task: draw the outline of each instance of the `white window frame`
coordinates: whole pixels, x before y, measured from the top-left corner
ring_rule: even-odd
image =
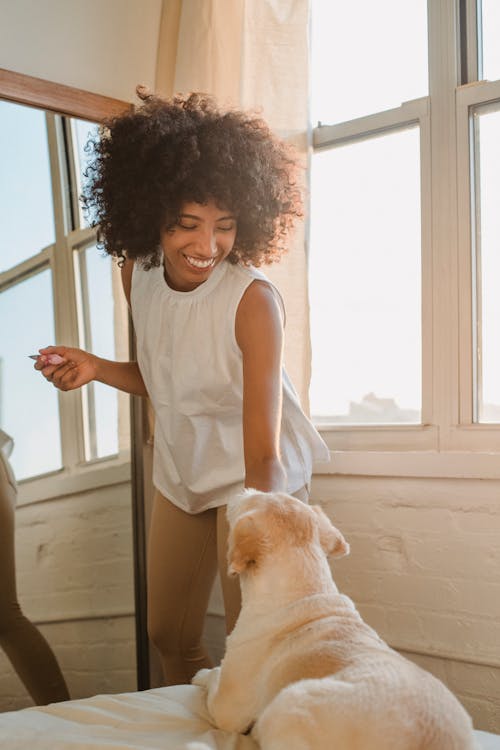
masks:
[[[81,347],[77,306],[77,293],[74,268],[74,254],[80,247],[95,243],[97,233],[92,229],[72,229],[72,216],[78,207],[78,197],[70,194],[64,146],[62,115],[45,111],[54,211],[55,241],[32,256],[0,274],[0,290],[12,288],[45,269],[51,269],[54,312],[55,341],[68,346]],[[128,419],[129,406],[126,394],[119,401],[119,451],[117,455],[85,460],[83,405],[81,389],[63,393],[58,391],[62,469],[20,480],[18,484],[18,505],[24,505],[54,497],[68,495],[102,486],[131,481],[131,457],[130,442],[122,423]],[[128,317],[123,296],[116,305],[121,309],[115,321],[115,338],[120,338],[119,347],[128,358]],[[66,132],[68,151],[74,147],[71,135]],[[113,274],[119,277],[119,270],[114,263]],[[118,287],[114,277],[113,286]]]
[[[382,425],[356,426],[317,423],[318,428],[331,451],[331,464],[317,464],[314,473],[403,477],[439,477],[500,478],[500,425],[476,424],[472,422],[472,311],[471,256],[472,220],[470,199],[469,116],[471,107],[500,97],[500,81],[460,85],[460,56],[459,0],[428,0],[429,56],[429,96],[405,103],[399,108],[331,126],[320,126],[313,129],[313,149],[332,147],[362,138],[369,138],[416,122],[420,128],[422,203],[422,425]],[[477,78],[476,13],[474,0],[467,0],[467,81]]]

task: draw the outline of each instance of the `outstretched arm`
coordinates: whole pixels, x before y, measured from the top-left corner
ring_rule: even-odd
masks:
[[[147,392],[137,362],[117,362],[104,359],[80,349],[61,346],[52,346],[40,350],[40,357],[35,363],[35,369],[40,370],[45,378],[61,390],[66,391],[78,388],[94,380],[114,387],[131,394],[146,396]],[[56,365],[48,364],[46,357],[51,354],[57,354],[63,358],[63,363]]]
[[[39,350],[41,355],[35,364],[35,369],[41,370],[44,377],[55,385],[59,389],[64,391],[76,389],[94,380],[111,386],[128,393],[143,396],[148,396],[137,362],[116,362],[104,359],[80,349],[60,346],[54,346]],[[128,303],[130,305],[131,282],[133,267],[133,261],[126,260],[121,271],[123,289]],[[49,354],[57,354],[65,360],[57,365],[52,365],[46,361]]]
[[[266,282],[256,280],[248,288],[242,298],[236,314],[236,338],[243,355],[243,433],[245,466],[246,470],[245,485],[263,491],[282,491],[286,489],[286,477],[279,455],[282,397],[282,374],[283,324],[281,312],[274,292]]]

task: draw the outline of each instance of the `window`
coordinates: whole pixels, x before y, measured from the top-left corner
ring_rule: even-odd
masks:
[[[339,423],[420,422],[421,406],[420,169],[418,129],[414,126],[385,134],[381,137],[350,141],[339,146],[318,151],[313,158],[311,181],[313,198],[311,228],[310,283],[315,292],[311,313],[312,360],[311,413],[320,423],[326,414],[328,421]]]
[[[49,387],[41,377],[36,378],[26,354],[36,352],[41,342],[55,341],[54,326],[52,281],[51,270],[45,269],[27,277],[6,289],[0,296],[0,319],[2,323],[2,334],[0,344],[1,359],[0,382],[0,423],[5,431],[15,439],[15,445],[11,460],[17,477],[22,478],[60,469],[62,465],[58,399],[56,390]]]
[[[309,265],[311,302],[312,377],[310,393],[311,414],[319,424],[413,424],[422,422],[422,317],[421,258],[422,254],[421,143],[427,136],[427,108],[428,80],[427,49],[427,12],[424,0],[403,4],[396,1],[343,3],[318,0],[313,5],[312,26],[313,122],[319,122],[315,130],[315,148],[311,162],[311,223]],[[332,77],[332,71],[347,72]]]
[[[475,397],[473,421],[500,423],[500,251],[500,214],[498,208],[500,197],[500,103],[474,108],[470,111],[474,149],[471,155],[474,168],[474,206],[476,231],[473,239],[475,288],[473,292],[475,299],[473,315],[475,336],[474,389]]]
[[[330,124],[349,121],[366,115],[400,106],[402,102],[428,95],[427,50],[427,13],[425,0],[415,0],[403,3],[399,0],[356,0],[350,3],[339,0],[313,0],[312,17],[312,123]]]
[[[112,274],[112,263],[110,257],[103,257],[94,243],[75,252],[75,267],[78,295],[79,338],[83,347],[101,357],[115,359],[114,329],[113,325],[114,313],[114,300]],[[86,460],[118,453],[118,392],[98,382],[91,382],[83,388],[82,396],[84,400],[84,439]],[[111,424],[114,429],[108,429]]]
[[[2,168],[0,172],[0,219],[1,235],[0,272],[19,264],[55,241],[54,214],[46,121],[44,113],[38,110],[0,101],[0,129],[2,140]]]
[[[28,355],[36,353],[40,347],[55,343],[81,347],[108,358],[114,358],[118,349],[123,353],[127,336],[123,302],[116,279],[118,270],[109,257],[97,249],[95,234],[84,220],[78,200],[87,158],[85,146],[89,136],[97,137],[96,124],[60,116],[8,102],[0,102],[0,128],[4,149],[0,188],[0,258],[0,312],[2,331],[0,346],[0,418],[2,428],[15,439],[11,460],[18,481],[58,471],[73,473],[93,460],[127,455],[129,445],[123,423],[127,418],[127,404],[119,401],[116,391],[100,384],[92,384],[77,391],[62,393],[53,388],[34,370]]]
[[[497,207],[500,201],[500,60],[497,41],[500,30],[500,14],[495,0],[450,2],[444,14],[440,4],[418,0],[403,4],[393,1],[344,3],[339,0],[312,0],[312,117],[313,131],[309,255],[312,361],[310,400],[312,414],[330,448],[338,452],[336,471],[348,471],[398,474],[475,475],[482,460],[482,476],[500,476],[494,457],[500,435],[500,254],[500,224]],[[469,464],[461,451],[472,454]]]

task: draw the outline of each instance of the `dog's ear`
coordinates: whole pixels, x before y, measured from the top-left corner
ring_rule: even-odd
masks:
[[[256,512],[247,512],[237,521],[230,534],[228,542],[228,575],[233,576],[241,574],[244,570],[258,561],[259,556],[262,552],[263,542],[262,534],[258,527]]]
[[[319,536],[321,547],[328,556],[339,557],[349,554],[350,548],[340,531],[332,524],[330,520],[321,507],[314,504],[311,508],[315,514],[319,532]]]

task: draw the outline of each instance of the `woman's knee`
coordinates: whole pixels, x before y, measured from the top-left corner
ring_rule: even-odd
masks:
[[[21,610],[19,603],[15,600],[9,600],[0,602],[0,638],[10,632],[18,630],[19,628],[23,626],[25,618]]]
[[[175,631],[174,627],[163,619],[150,614],[148,617],[147,629],[149,639],[153,644],[161,653],[165,653],[170,650],[178,650],[176,643],[178,643],[178,635]]]
[[[204,649],[202,641],[202,629],[196,628],[192,629],[182,626],[182,624],[166,623],[150,617],[148,624],[148,635],[150,640],[160,653],[163,659],[176,658],[191,660],[204,653]]]

